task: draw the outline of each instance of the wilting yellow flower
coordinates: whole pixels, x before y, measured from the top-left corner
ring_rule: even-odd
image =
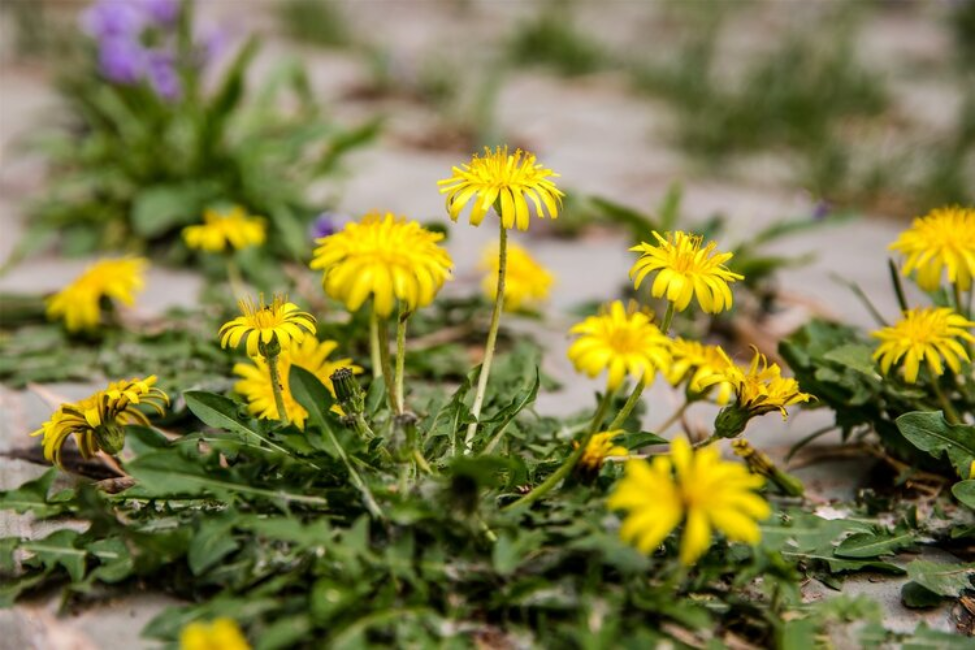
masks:
[[[134,303],[135,297],[144,287],[144,274],[149,261],[144,258],[138,257],[127,257],[119,259],[101,260],[91,265],[79,276],[67,286],[47,300],[47,315],[52,320],[63,319],[68,330],[72,332],[95,329],[100,323],[100,306],[103,298],[113,299],[130,306]]]
[[[669,341],[652,322],[646,313],[626,309],[621,301],[615,301],[601,315],[589,317],[570,329],[570,333],[581,335],[569,348],[568,355],[577,371],[582,372],[591,377],[595,377],[606,369],[608,373],[607,390],[614,390],[620,386],[628,374],[634,379],[649,384],[653,381],[656,371],[667,369],[670,363]]]
[[[299,341],[293,340],[287,347],[283,347],[278,359],[283,401],[289,420],[302,430],[309,413],[294,398],[289,387],[289,374],[292,366],[301,367],[316,376],[335,397],[331,375],[340,368],[348,368],[356,374],[362,373],[362,368],[353,364],[350,358],[328,360],[329,355],[339,346],[335,341],[319,341],[313,336],[307,336]],[[234,373],[243,378],[235,384],[235,391],[245,396],[249,401],[248,411],[261,419],[280,420],[275,400],[267,362],[264,358],[254,357],[251,364],[239,363],[234,366]]]
[[[274,356],[278,350],[287,348],[292,340],[301,340],[306,334],[315,332],[315,317],[300,310],[295,304],[288,302],[286,297],[275,295],[271,303],[266,305],[262,294],[256,306],[250,299],[237,301],[243,315],[224,324],[218,332],[222,347],[237,347],[243,340],[246,344],[247,354],[252,357],[260,356]]]
[[[693,565],[710,546],[713,528],[723,533],[730,540],[756,545],[762,536],[756,521],[770,516],[769,504],[753,491],[764,485],[762,477],[751,474],[743,465],[722,460],[717,445],[694,451],[685,439],[679,438],[672,442],[670,456],[655,456],[650,462],[635,459],[626,462],[624,478],[619,481],[608,500],[609,508],[629,511],[620,529],[620,537],[644,553],[652,553],[678,525],[684,522],[679,557],[684,565]]]
[[[63,404],[39,430],[32,432],[32,436],[43,435],[43,452],[47,460],[61,467],[61,449],[70,436],[74,435],[80,452],[84,458],[91,458],[99,449],[115,455],[124,445],[124,426],[128,424],[150,425],[147,415],[136,407],[142,403],[162,416],[169,399],[165,393],[154,386],[157,380],[156,375],[142,379],[136,378],[110,383],[107,388],[77,402]]]
[[[372,295],[374,308],[380,316],[390,316],[398,299],[412,310],[431,304],[443,284],[450,276],[453,263],[447,251],[437,244],[443,239],[443,234],[429,231],[416,222],[388,213],[382,217],[377,214],[367,215],[361,222],[348,224],[341,232],[317,240],[319,247],[315,250],[311,268],[323,270],[323,288],[328,295],[343,302],[350,311],[356,311]]]
[[[657,298],[664,297],[680,312],[689,306],[692,297],[696,297],[702,309],[709,313],[719,313],[732,307],[733,299],[729,284],[744,277],[732,272],[724,265],[734,254],[715,252],[717,243],[711,242],[703,247],[702,237],[677,231],[668,234],[667,240],[656,232],[652,233],[658,244],[644,242],[629,250],[642,253],[630,272],[635,288],[639,287],[646,276],[653,272],[658,273],[652,285],[652,295]]]
[[[727,404],[734,392],[734,385],[723,378],[730,367],[730,361],[718,346],[704,344],[675,337],[671,344],[672,363],[666,373],[666,377],[673,386],[679,385],[682,381],[687,380],[689,390],[695,393],[705,392],[711,386],[718,386],[715,402],[723,406]],[[721,378],[718,382],[703,387],[702,382],[713,377]]]
[[[900,234],[897,240],[888,247],[905,255],[905,264],[902,271],[906,276],[917,270],[917,281],[920,287],[929,291],[937,290],[945,268],[948,280],[964,290],[970,287],[976,274],[976,243],[974,209],[956,206],[934,209],[922,218],[916,218],[910,228]]]
[[[239,206],[235,206],[225,213],[215,210],[205,210],[203,224],[187,226],[182,230],[182,235],[188,247],[212,253],[221,253],[229,247],[236,250],[263,244],[266,238],[266,221],[259,217],[249,216],[245,210]]]
[[[910,383],[916,383],[921,362],[925,360],[933,377],[940,377],[944,371],[943,361],[956,373],[961,372],[961,363],[969,361],[968,351],[957,339],[973,343],[974,337],[969,331],[975,324],[948,308],[919,308],[906,311],[903,318],[894,325],[871,333],[881,342],[874,354],[875,360],[879,360],[883,373],[887,374],[893,364],[897,363],[904,357],[903,365],[904,379]]]
[[[527,250],[509,241],[506,248],[507,252],[504,309],[508,311],[517,311],[535,303],[545,301],[548,297],[550,289],[554,281],[554,276],[534,259]],[[487,272],[482,282],[482,287],[486,295],[493,301],[497,296],[499,261],[498,243],[486,249],[482,259],[481,268]]]
[[[614,438],[621,434],[623,430],[614,430],[595,434],[591,437],[578,462],[578,466],[586,473],[596,474],[602,467],[607,457],[614,456],[625,456],[629,454],[627,448],[613,443]],[[578,449],[579,443],[574,441],[573,445]]]
[[[737,409],[746,413],[751,417],[777,410],[782,414],[783,419],[787,418],[786,407],[811,400],[811,395],[802,392],[796,379],[783,377],[781,368],[775,363],[769,363],[765,355],[754,348],[754,357],[747,372],[728,359],[724,352],[719,348],[720,354],[725,357],[728,365],[725,375],[714,375],[699,381],[700,386],[705,387],[726,381],[733,385],[737,398]]]
[[[182,629],[180,636],[180,650],[252,650],[236,622],[229,618],[217,618],[212,623],[194,622]]]
[[[507,229],[515,227],[523,231],[529,229],[530,213],[526,197],[533,202],[537,216],[544,219],[546,212],[551,219],[556,219],[564,195],[549,178],[559,175],[537,163],[534,155],[517,150],[514,155],[509,155],[507,146],[496,148],[494,152],[486,147],[483,156],[474,155],[469,163],[453,167],[451,178],[438,181],[441,194],[447,194],[446,204],[451,220],[456,221],[467,204],[473,200],[468,222],[478,227],[491,207],[497,204],[503,226]]]

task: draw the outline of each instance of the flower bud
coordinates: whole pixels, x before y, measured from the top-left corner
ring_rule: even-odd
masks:
[[[125,441],[125,433],[124,426],[115,421],[110,421],[97,426],[94,430],[95,440],[98,447],[110,455],[115,456],[123,449]]]
[[[365,396],[358,382],[350,368],[340,368],[330,376],[337,400],[345,413],[350,416],[360,415],[365,409]]]

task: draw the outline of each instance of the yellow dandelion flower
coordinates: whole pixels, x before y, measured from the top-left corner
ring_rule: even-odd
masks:
[[[136,406],[143,404],[162,416],[170,398],[154,385],[157,380],[156,375],[143,379],[136,378],[110,383],[107,388],[77,402],[63,404],[41,428],[30,435],[35,436],[42,435],[43,452],[46,459],[61,467],[61,449],[70,436],[74,435],[79,449],[84,458],[89,458],[101,449],[113,455],[121,451],[124,444],[124,426],[128,424],[149,425],[148,416]]]
[[[732,307],[733,299],[729,284],[744,277],[729,270],[724,264],[732,258],[733,254],[716,252],[717,243],[711,242],[703,247],[702,237],[678,231],[668,234],[667,240],[656,232],[652,232],[657,244],[644,243],[629,249],[633,252],[640,252],[641,256],[629,272],[636,289],[650,272],[657,274],[652,286],[652,295],[657,298],[664,297],[679,311],[686,309],[694,296],[705,312],[717,314]]]
[[[775,363],[769,363],[765,355],[754,348],[754,356],[749,369],[745,371],[730,360],[719,347],[719,352],[725,359],[728,365],[724,375],[714,375],[699,381],[699,386],[706,387],[725,381],[733,385],[737,398],[737,409],[752,417],[779,410],[784,420],[788,417],[786,407],[811,400],[812,396],[801,391],[798,382],[792,378],[783,377],[781,368]]]
[[[144,275],[149,263],[144,257],[127,257],[118,259],[101,260],[91,265],[79,276],[61,291],[48,298],[47,303],[47,315],[51,320],[63,319],[68,330],[72,332],[83,330],[94,330],[101,322],[101,303],[103,298],[115,300],[128,306],[134,305],[135,297],[144,287]]]
[[[607,457],[614,456],[628,456],[628,448],[614,444],[613,440],[624,431],[616,430],[593,434],[578,461],[578,466],[585,474],[596,474],[602,468]],[[578,448],[580,443],[573,441],[574,448]]]
[[[679,438],[672,442],[670,456],[656,456],[649,462],[637,459],[626,462],[624,478],[619,481],[608,500],[610,509],[628,511],[620,530],[621,538],[644,553],[651,553],[661,545],[667,536],[683,522],[684,528],[680,544],[679,559],[684,565],[693,565],[711,546],[713,529],[722,532],[729,540],[757,545],[762,535],[756,521],[766,519],[771,513],[768,503],[753,491],[763,486],[764,478],[750,473],[743,465],[722,460],[717,446],[711,446],[695,451],[685,439]]]
[[[872,336],[882,341],[873,356],[879,361],[883,373],[887,374],[893,364],[902,362],[905,381],[912,383],[917,381],[920,365],[924,358],[932,377],[940,377],[944,371],[943,361],[955,373],[961,372],[961,364],[970,360],[967,350],[957,339],[973,343],[974,337],[969,331],[975,324],[948,308],[917,308],[905,312],[903,319],[889,327],[873,332]]]
[[[323,270],[323,288],[328,295],[343,302],[350,311],[357,311],[371,295],[376,313],[385,317],[392,313],[397,300],[402,301],[411,310],[431,304],[443,284],[450,276],[453,263],[447,251],[438,244],[443,238],[443,234],[429,231],[416,222],[388,213],[382,217],[377,214],[367,215],[361,222],[349,224],[340,232],[317,240],[319,247],[315,250],[311,268]]]
[[[251,246],[259,246],[266,241],[266,222],[263,218],[251,216],[240,206],[235,206],[225,213],[215,210],[206,210],[203,217],[205,223],[185,227],[182,232],[183,238],[189,248],[201,250],[211,253],[220,253],[229,248],[238,250]]]
[[[948,280],[962,290],[970,288],[976,275],[976,248],[974,231],[976,223],[973,209],[953,206],[934,209],[925,216],[914,220],[911,227],[900,234],[897,240],[888,247],[906,256],[902,273],[907,276],[914,272],[919,286],[928,291],[935,291],[939,286],[944,269]]]
[[[504,228],[509,229],[516,227],[523,231],[529,229],[530,213],[526,197],[534,204],[536,215],[543,219],[547,213],[551,219],[557,218],[564,195],[549,178],[560,176],[551,170],[537,163],[534,155],[518,150],[511,156],[507,147],[497,147],[493,153],[487,146],[482,156],[474,155],[469,163],[453,167],[451,178],[438,181],[441,193],[447,195],[446,204],[450,218],[455,222],[468,203],[472,204],[469,215],[469,222],[476,227],[480,224],[491,207],[496,206]]]
[[[249,299],[237,301],[242,315],[224,324],[218,332],[222,347],[237,347],[243,340],[246,344],[247,354],[252,357],[277,355],[277,350],[287,348],[292,340],[301,340],[308,333],[314,333],[315,317],[300,310],[295,304],[288,302],[286,297],[275,295],[271,303],[266,305],[262,294],[257,305]]]
[[[714,398],[716,403],[723,406],[729,403],[735,389],[733,384],[724,378],[730,367],[729,359],[718,346],[704,344],[675,337],[671,344],[672,363],[666,373],[666,377],[673,387],[686,380],[690,391],[696,393],[703,393],[713,386],[718,388]],[[714,377],[720,379],[716,383],[703,386],[705,380]]]
[[[180,634],[180,650],[252,650],[250,646],[236,622],[229,618],[218,618],[208,624],[201,622],[193,622],[183,628]]]
[[[319,341],[313,336],[307,336],[299,341],[292,340],[288,347],[283,348],[278,358],[278,366],[281,378],[283,403],[289,420],[302,430],[309,413],[294,398],[289,387],[289,374],[292,366],[298,366],[312,373],[335,395],[331,375],[340,368],[347,368],[356,374],[362,373],[362,368],[353,364],[350,358],[334,360],[328,358],[339,345],[333,340]],[[267,361],[260,357],[254,357],[251,364],[237,363],[232,371],[243,378],[235,384],[234,390],[248,399],[248,411],[258,418],[274,420],[281,420],[276,404]]]
[[[536,303],[543,302],[548,298],[550,289],[554,281],[554,276],[534,259],[527,250],[509,241],[507,245],[507,262],[505,286],[504,307],[506,311],[518,311]],[[481,268],[487,272],[482,282],[483,291],[490,300],[494,301],[497,296],[499,261],[498,243],[486,248],[481,263]]]
[[[640,311],[626,309],[621,301],[615,301],[601,315],[589,317],[570,329],[570,333],[581,335],[569,348],[568,355],[575,368],[590,377],[595,377],[606,369],[608,375],[607,390],[618,389],[628,374],[634,379],[648,384],[652,383],[657,371],[666,369],[670,366],[669,341],[653,323],[648,315]]]

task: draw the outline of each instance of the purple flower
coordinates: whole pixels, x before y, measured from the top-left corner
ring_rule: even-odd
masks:
[[[318,215],[309,227],[309,236],[313,241],[325,237],[332,235],[342,230],[352,219],[346,215],[340,213],[325,211]]]
[[[172,53],[162,50],[155,50],[150,52],[147,58],[146,74],[153,89],[164,100],[172,101],[180,97],[182,89],[180,78],[175,66],[175,59]]]
[[[100,0],[82,13],[80,22],[83,31],[94,38],[101,40],[112,37],[126,36],[135,39],[146,24],[146,14],[139,6],[131,2],[122,0]]]
[[[814,221],[820,221],[825,219],[830,215],[833,210],[833,206],[831,202],[822,199],[815,205],[811,216]]]
[[[102,41],[99,52],[99,68],[102,74],[110,81],[122,84],[133,84],[139,81],[145,72],[147,61],[147,54],[145,48],[138,42],[123,36],[116,36]]]
[[[155,23],[161,25],[171,25],[175,23],[179,15],[180,7],[178,0],[142,0],[142,8],[150,20]]]

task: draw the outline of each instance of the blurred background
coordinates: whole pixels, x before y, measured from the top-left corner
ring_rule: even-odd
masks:
[[[158,264],[140,307],[151,311],[196,300],[206,262],[192,257],[179,242],[178,231],[214,202],[236,202],[273,222],[272,255],[244,263],[259,288],[280,282],[282,264],[300,264],[311,252],[310,226],[321,213],[355,218],[373,209],[390,210],[435,225],[447,222],[435,182],[482,147],[503,144],[530,150],[559,174],[568,202],[558,222],[538,221],[520,238],[558,277],[551,301],[554,312],[581,311],[626,289],[627,247],[663,224],[706,232],[759,264],[750,270],[791,291],[793,302],[866,324],[872,320],[844,282],[855,282],[883,308],[893,308],[885,263],[887,245],[910,219],[940,205],[973,201],[973,2],[963,1],[691,2],[384,0],[202,0],[177,9],[175,0],[103,0],[98,3],[3,0],[0,96],[0,215],[3,221],[1,290],[56,290],[87,260],[106,251],[149,252]],[[451,228],[449,246],[457,262],[456,294],[476,292],[478,259],[491,234],[463,225]],[[144,13],[130,43],[117,37],[134,20],[123,7],[138,5]]]

